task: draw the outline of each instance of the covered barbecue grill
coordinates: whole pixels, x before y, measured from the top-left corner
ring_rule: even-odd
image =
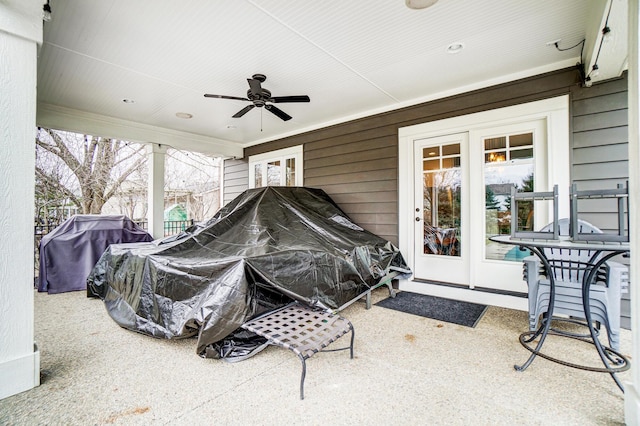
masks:
[[[191,227],[176,237],[150,243],[113,245],[106,251],[89,276],[88,283],[92,292],[102,298],[111,317],[122,327],[160,338],[180,338],[198,335],[197,353],[203,356],[218,357],[220,344],[248,320],[262,313],[281,307],[294,300],[310,305],[336,310],[365,294],[391,273],[409,274],[409,270],[399,250],[388,241],[359,227],[321,190],[301,187],[268,187],[246,191],[220,210],[211,220]]]

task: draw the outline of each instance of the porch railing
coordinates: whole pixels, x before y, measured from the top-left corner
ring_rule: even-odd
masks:
[[[177,234],[183,231],[194,224],[194,220],[192,218],[191,220],[173,221],[164,221],[164,235],[165,237]],[[148,221],[136,221],[136,224],[146,230],[148,230]]]

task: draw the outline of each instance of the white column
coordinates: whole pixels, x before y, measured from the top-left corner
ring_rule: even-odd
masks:
[[[0,239],[0,399],[16,394],[39,385],[40,362],[34,339],[34,210],[35,162],[37,53],[37,45],[42,42],[42,1],[9,0],[0,2],[0,59],[1,66],[0,79],[0,206],[0,224],[6,235]]]
[[[629,180],[630,196],[629,203],[631,232],[630,233],[631,255],[630,262],[632,351],[631,358],[631,380],[625,383],[625,422],[629,425],[635,425],[640,424],[640,369],[638,363],[640,359],[640,267],[640,233],[638,229],[640,222],[639,210],[640,206],[640,147],[639,138],[640,116],[639,91],[640,90],[639,73],[640,60],[638,28],[640,21],[638,0],[628,0],[628,36],[629,62],[628,113],[629,151]]]
[[[159,144],[151,144],[151,149],[149,150],[148,165],[149,174],[148,185],[148,231],[155,240],[164,236],[164,189],[165,155],[167,150],[166,146]]]

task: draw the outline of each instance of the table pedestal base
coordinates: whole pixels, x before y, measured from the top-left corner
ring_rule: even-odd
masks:
[[[545,330],[545,324],[539,330],[524,332],[519,337],[520,342],[531,354],[528,360],[521,366],[513,365],[517,371],[524,371],[531,363],[536,356],[538,356],[565,366],[588,371],[596,372],[609,373],[620,389],[624,391],[623,386],[615,374],[630,369],[630,364],[627,358],[619,352],[601,344],[596,337],[591,337],[589,334],[581,335],[549,328]],[[604,366],[602,367],[595,367],[577,364],[556,358],[543,353],[540,349],[547,335],[566,337],[590,344],[595,345],[597,349]],[[554,318],[554,321],[563,321],[582,325],[588,327],[588,325],[575,320],[567,319],[568,320]],[[540,340],[534,348],[533,341],[540,336]],[[548,318],[542,321],[548,321]]]

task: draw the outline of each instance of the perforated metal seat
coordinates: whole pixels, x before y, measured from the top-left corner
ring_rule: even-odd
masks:
[[[594,252],[589,250],[544,249],[552,270],[547,272],[537,256],[530,256],[523,259],[523,270],[524,278],[528,285],[529,307],[529,326],[531,331],[538,329],[540,316],[548,311],[550,295],[550,282],[547,273],[554,273],[556,291],[553,315],[563,315],[584,320],[585,316],[582,297],[582,280],[586,266]],[[592,321],[606,326],[610,348],[619,351],[620,339],[620,306],[621,294],[628,292],[629,279],[627,266],[609,260],[597,271],[595,279],[590,288],[589,304]],[[579,221],[580,233],[602,233],[599,229],[585,221]],[[569,219],[560,219],[559,226],[561,235],[569,235]],[[553,225],[548,225],[541,231],[550,231]]]
[[[300,398],[304,400],[304,383],[306,375],[306,360],[320,351],[326,352],[350,349],[350,357],[353,358],[354,329],[349,320],[327,311],[295,302],[277,310],[269,313],[245,323],[241,327],[268,339],[269,343],[291,350],[298,356],[302,363],[302,370],[300,386]],[[351,331],[351,339],[350,346],[330,350],[324,349],[330,344]]]

